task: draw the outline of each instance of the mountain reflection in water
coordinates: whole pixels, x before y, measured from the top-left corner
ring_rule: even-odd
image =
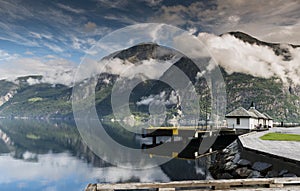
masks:
[[[44,121],[18,120],[7,120],[1,119],[0,124],[0,190],[7,190],[83,190],[88,183],[103,182],[128,182],[132,181],[149,182],[164,182],[172,180],[205,179],[209,173],[206,167],[207,159],[197,161],[173,159],[162,166],[145,170],[133,170],[116,167],[104,161],[95,155],[89,149],[82,141],[76,128],[75,124],[55,121],[50,122]]]

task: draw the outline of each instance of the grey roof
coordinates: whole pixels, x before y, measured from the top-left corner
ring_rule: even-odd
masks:
[[[267,113],[263,113],[269,120],[273,120],[273,118],[269,115]]]
[[[238,107],[238,108],[227,114],[226,117],[238,117],[253,118],[258,118],[257,115],[256,115],[253,113],[248,111],[242,107]]]
[[[261,113],[253,107],[252,107],[247,111],[250,112],[254,113],[257,117],[257,118],[264,119],[268,119],[268,117],[267,117],[263,114]]]

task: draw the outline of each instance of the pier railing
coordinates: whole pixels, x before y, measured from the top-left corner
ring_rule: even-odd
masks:
[[[128,190],[145,190],[174,191],[177,189],[200,190],[225,190],[229,189],[234,190],[244,189],[247,188],[247,190],[293,190],[300,190],[300,178],[258,178],[254,179],[241,179],[219,180],[210,180],[180,181],[176,181],[164,183],[126,183],[104,184],[89,184],[85,191],[99,191]]]

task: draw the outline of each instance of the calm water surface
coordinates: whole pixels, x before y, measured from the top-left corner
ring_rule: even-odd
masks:
[[[210,174],[205,167],[207,162],[206,160],[197,161],[183,160],[179,160],[175,159],[159,167],[143,170],[135,170],[125,169],[113,166],[94,155],[85,144],[83,144],[75,125],[70,123],[22,120],[0,120],[0,190],[25,190],[32,191],[39,190],[53,191],[72,190],[76,191],[83,190],[88,183],[105,182],[126,182],[135,181],[146,182],[155,181],[164,182],[172,180],[200,179],[204,179]]]

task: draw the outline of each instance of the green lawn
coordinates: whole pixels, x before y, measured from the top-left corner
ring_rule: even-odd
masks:
[[[285,141],[300,141],[300,135],[296,134],[289,134],[273,133],[270,133],[266,134],[260,137],[260,139],[264,140],[268,140]]]

